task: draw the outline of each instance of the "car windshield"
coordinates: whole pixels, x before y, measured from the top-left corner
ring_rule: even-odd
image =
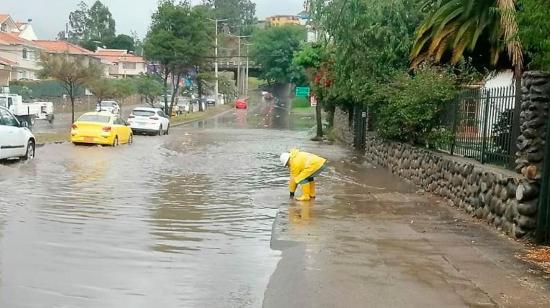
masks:
[[[135,110],[131,113],[136,116],[147,117],[154,116],[155,114],[155,112],[150,110]]]
[[[101,107],[114,107],[115,105],[115,103],[113,102],[101,102]],[[99,104],[98,105],[99,107]]]
[[[108,123],[110,122],[110,118],[109,116],[99,115],[89,114],[91,115],[84,115],[79,118],[78,121],[83,122],[91,122],[104,123]]]

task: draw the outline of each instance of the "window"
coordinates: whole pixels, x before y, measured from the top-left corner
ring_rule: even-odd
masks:
[[[4,23],[2,25],[1,23],[0,31],[3,32],[7,32],[7,25],[8,24]]]
[[[8,126],[13,126],[18,127],[19,125],[19,123],[15,117],[6,110],[4,109],[0,109],[0,124]]]
[[[22,55],[23,59],[28,59],[28,50],[25,48],[23,48]]]
[[[135,70],[136,68],[136,63],[134,63],[124,62],[123,64],[123,68],[126,69],[131,70]]]
[[[106,124],[110,122],[110,117],[108,116],[97,115],[91,114],[87,114],[89,115],[84,115],[79,118],[78,121],[81,122],[89,122],[104,123]]]

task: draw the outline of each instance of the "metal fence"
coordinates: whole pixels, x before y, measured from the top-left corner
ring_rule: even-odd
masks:
[[[452,133],[452,142],[439,150],[448,151],[451,155],[459,155],[477,160],[483,163],[489,163],[513,168],[515,159],[515,141],[519,127],[519,111],[516,105],[515,86],[497,88],[465,90],[458,98],[444,110],[443,122]]]

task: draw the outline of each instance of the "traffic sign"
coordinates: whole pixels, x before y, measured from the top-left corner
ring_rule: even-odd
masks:
[[[308,97],[310,94],[310,87],[296,87],[296,96],[299,97]]]
[[[317,105],[317,100],[315,96],[313,94],[310,98],[310,101],[311,107],[316,107]]]

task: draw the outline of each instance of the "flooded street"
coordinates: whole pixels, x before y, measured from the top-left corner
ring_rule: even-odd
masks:
[[[532,306],[543,306],[547,299],[540,291],[541,282],[529,276],[529,286],[520,283],[524,267],[499,254],[514,254],[519,248],[478,226],[467,232],[458,225],[469,224],[460,215],[440,204],[439,200],[416,194],[415,188],[339,146],[314,143],[308,139],[312,118],[307,116],[290,116],[287,108],[261,102],[249,111],[230,111],[212,119],[174,128],[168,137],[136,137],[134,145],[115,148],[76,146],[69,144],[47,145],[38,149],[37,159],[29,163],[11,163],[0,167],[0,307],[404,307],[424,307],[432,302],[441,307],[500,306],[500,290],[515,290],[515,295],[505,299],[512,306],[523,298],[530,298]],[[289,201],[287,187],[288,171],[280,167],[279,154],[293,147],[320,154],[329,159],[329,170],[319,178],[319,198],[310,204]],[[497,244],[504,252],[492,250]],[[506,266],[516,271],[500,270]]]
[[[267,283],[279,259],[280,252],[270,250],[271,228],[279,207],[287,198],[285,170],[278,165],[278,154],[292,146],[298,146],[307,137],[306,133],[263,129],[289,121],[287,109],[264,105],[250,112],[232,111],[215,119],[173,129],[169,137],[136,137],[135,145],[116,148],[76,147],[70,144],[48,145],[39,149],[37,159],[31,163],[0,166],[0,184],[2,191],[0,206],[0,307],[197,307],[260,306]]]

